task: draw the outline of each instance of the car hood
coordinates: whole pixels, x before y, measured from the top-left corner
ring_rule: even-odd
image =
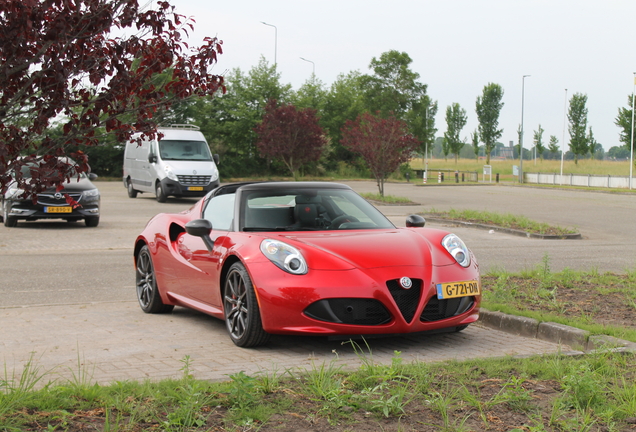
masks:
[[[454,260],[439,244],[435,244],[428,240],[422,232],[406,229],[394,229],[392,230],[372,230],[322,233],[282,234],[280,239],[300,248],[307,261],[310,268],[323,270],[357,268],[365,269],[385,267],[446,265],[453,264]]]

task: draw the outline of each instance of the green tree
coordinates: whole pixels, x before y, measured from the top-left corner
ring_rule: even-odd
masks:
[[[587,136],[586,137],[588,148],[588,152],[590,156],[590,158],[595,158],[595,156],[599,146],[600,146],[602,150],[602,147],[595,139],[592,129],[592,127],[589,127]]]
[[[201,130],[208,139],[214,152],[219,154],[221,159],[220,170],[223,177],[243,177],[251,175],[264,175],[271,166],[269,161],[260,157],[256,147],[257,136],[254,128],[261,122],[268,101],[275,100],[281,103],[289,103],[292,93],[290,84],[282,85],[275,65],[270,65],[262,56],[259,63],[246,74],[239,69],[234,69],[226,78],[227,93],[214,99],[206,98],[198,101],[194,110],[194,123],[200,126]],[[280,169],[283,173],[285,169],[281,164]]]
[[[478,96],[476,103],[476,111],[478,118],[479,124],[478,128],[481,141],[484,143],[486,152],[486,164],[490,164],[490,154],[494,148],[497,141],[502,135],[504,129],[498,129],[500,112],[504,105],[502,101],[503,95],[503,90],[501,85],[490,83],[484,87],[482,96]]]
[[[548,147],[548,151],[550,152],[551,156],[551,158],[560,155],[560,148],[558,145],[559,141],[558,139],[555,135],[551,135]]]
[[[446,118],[447,129],[444,135],[445,146],[447,146],[449,151],[455,155],[455,162],[457,163],[459,155],[465,143],[460,137],[461,131],[467,122],[467,117],[466,110],[462,108],[458,103],[454,103],[446,108]],[[449,154],[445,149],[445,155]]]
[[[475,131],[471,133],[471,143],[473,148],[474,154],[477,160],[479,159],[480,145],[479,146],[480,142],[479,134],[478,130],[475,130]]]
[[[629,95],[628,100],[628,104],[627,108],[619,108],[619,112],[615,120],[615,124],[621,129],[619,135],[619,140],[626,146],[628,150],[631,150],[632,138],[632,109],[633,95]]]
[[[426,158],[426,152],[431,152],[435,141],[437,130],[435,126],[435,116],[437,115],[438,107],[437,101],[432,101],[428,95],[422,95],[418,100],[413,102],[411,110],[406,113],[406,120],[412,133],[421,143],[420,151]]]
[[[312,77],[303,83],[299,89],[291,94],[291,103],[299,109],[308,108],[315,109],[319,116],[323,113],[327,99],[327,90],[324,83],[312,74]]]
[[[324,108],[320,122],[322,126],[326,129],[331,140],[331,152],[329,156],[329,161],[333,170],[337,163],[341,161],[348,163],[353,163],[359,157],[341,144],[341,130],[347,120],[355,120],[361,113],[365,111],[364,96],[361,85],[360,72],[352,72],[346,75],[339,75],[333,83],[327,93]]]
[[[544,130],[539,123],[538,130],[534,131],[533,136],[533,140],[536,152],[539,156],[542,161],[543,161],[543,155],[546,150],[546,149],[543,143],[543,136]]]
[[[578,164],[578,160],[579,156],[584,156],[589,152],[588,138],[586,134],[587,130],[587,120],[588,110],[586,106],[588,96],[580,93],[575,93],[570,100],[569,108],[567,116],[568,118],[569,124],[568,128],[570,136],[570,144],[569,142],[570,151],[573,153],[575,164]]]
[[[364,90],[366,107],[369,112],[374,113],[378,112],[385,117],[391,114],[400,119],[404,119],[407,112],[413,109],[414,103],[420,102],[422,97],[426,94],[427,86],[419,82],[419,74],[410,69],[412,60],[407,53],[393,50],[381,54],[380,58],[373,58],[370,63],[369,68],[373,70],[373,75],[361,75],[361,83]]]
[[[613,159],[629,159],[630,157],[630,150],[624,146],[614,146],[609,149],[607,153],[608,157],[612,158]]]

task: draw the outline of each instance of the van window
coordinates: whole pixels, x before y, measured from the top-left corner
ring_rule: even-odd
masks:
[[[207,161],[211,161],[212,159],[207,143],[204,141],[169,140],[168,140],[161,140],[159,143],[159,153],[162,160],[184,160]]]

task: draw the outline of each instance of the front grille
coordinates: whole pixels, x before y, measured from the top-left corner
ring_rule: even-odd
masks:
[[[64,206],[68,205],[65,197],[63,194],[59,199],[54,197],[56,196],[52,194],[38,194],[38,204],[46,206]],[[81,193],[70,193],[69,196],[74,200],[79,203],[82,197]]]
[[[391,316],[382,303],[374,299],[352,298],[337,298],[333,299],[326,299],[315,302],[305,309],[305,314],[312,318],[322,321],[345,324],[360,325],[378,325],[386,323],[391,320]]]
[[[195,175],[177,175],[180,184],[186,185],[207,186],[210,182],[211,176]]]
[[[443,299],[441,300],[434,296],[429,301],[420,317],[420,320],[428,322],[441,320],[461,314],[469,310],[474,303],[474,297],[464,297],[449,299]]]
[[[407,323],[410,323],[414,317],[420,299],[422,283],[421,279],[412,279],[412,287],[409,289],[403,289],[397,279],[387,281],[387,286],[395,302]]]

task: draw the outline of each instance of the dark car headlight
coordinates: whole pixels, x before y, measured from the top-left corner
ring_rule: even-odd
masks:
[[[94,197],[99,196],[99,192],[98,189],[90,189],[92,190],[87,190],[82,192],[82,194],[86,197]]]
[[[459,264],[463,267],[468,267],[471,262],[470,253],[467,247],[461,239],[457,235],[453,234],[448,234],[443,238],[442,243],[444,247],[457,262]]]
[[[278,267],[287,272],[297,275],[302,275],[307,273],[308,269],[306,261],[299,250],[289,244],[276,240],[270,239],[266,239],[261,242],[260,249],[263,254]]]

